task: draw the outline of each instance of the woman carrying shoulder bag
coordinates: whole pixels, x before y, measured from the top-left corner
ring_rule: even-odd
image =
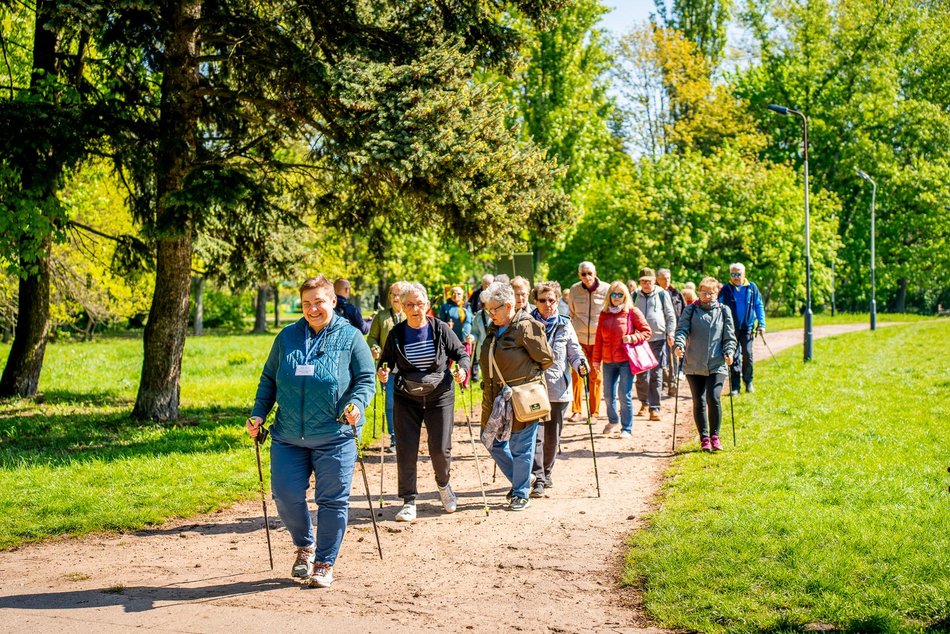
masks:
[[[532,318],[523,310],[515,310],[515,292],[510,284],[495,281],[482,292],[481,297],[486,311],[493,321],[481,350],[481,363],[483,396],[481,422],[483,429],[489,422],[495,401],[505,387],[516,388],[538,382],[546,401],[547,389],[543,378],[545,370],[554,363],[553,354],[547,340],[544,326]],[[538,424],[538,420],[519,419],[513,412],[510,418],[510,437],[494,439],[490,450],[494,460],[511,485],[509,510],[520,511],[529,506],[529,492]]]

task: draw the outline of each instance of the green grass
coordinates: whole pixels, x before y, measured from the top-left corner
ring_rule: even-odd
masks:
[[[254,449],[242,426],[251,408],[261,370],[274,337],[256,335],[195,337],[187,339],[181,385],[181,420],[166,424],[139,423],[128,417],[136,394],[142,359],[142,342],[136,339],[106,338],[88,343],[56,343],[47,348],[40,388],[43,401],[19,400],[0,402],[0,549],[59,535],[79,535],[102,530],[135,530],[173,518],[211,511],[259,494]],[[363,431],[363,443],[373,441],[372,415],[369,411]],[[383,427],[383,394],[377,392],[377,431]],[[0,354],[5,360],[10,346],[0,345]],[[266,479],[269,451],[262,454]]]
[[[869,313],[837,313],[833,318],[829,311],[813,315],[813,326],[857,323],[870,324]],[[775,331],[793,329],[803,329],[804,325],[803,315],[791,317],[768,317],[766,321],[769,331]],[[876,315],[878,323],[887,322],[903,322],[932,321],[937,317],[906,313],[880,313]]]
[[[815,361],[803,366],[794,350],[780,355],[783,369],[768,361],[757,368],[757,392],[734,400],[739,446],[732,448],[728,399],[723,424],[726,451],[714,455],[699,453],[692,444],[676,459],[658,511],[631,541],[622,581],[643,589],[646,607],[662,626],[707,632],[802,631],[807,624],[820,623],[855,632],[944,631],[950,621],[950,446],[948,442],[950,403],[950,321],[941,320],[815,340]]]

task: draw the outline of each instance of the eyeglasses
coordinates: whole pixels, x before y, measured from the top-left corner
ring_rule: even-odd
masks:
[[[741,273],[739,273],[731,272],[730,275],[731,278],[741,278],[743,274]]]
[[[581,272],[579,275],[582,277],[590,277],[594,276],[594,272]]]
[[[423,308],[426,304],[424,301],[419,303],[405,303],[401,305],[410,311]]]
[[[615,293],[610,293],[610,297],[613,298],[623,298],[624,294],[620,292],[613,292]]]
[[[540,299],[536,300],[538,304],[554,304],[558,302],[558,300],[556,299]]]
[[[713,298],[712,297],[716,296],[716,293],[712,291],[699,291],[698,295],[701,297]]]
[[[486,305],[485,308],[488,312],[490,316],[494,317],[496,312],[505,306],[505,303],[500,305],[493,308]]]

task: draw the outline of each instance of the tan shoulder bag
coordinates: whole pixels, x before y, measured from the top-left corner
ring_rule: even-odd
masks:
[[[491,379],[496,371],[503,385],[508,386],[512,392],[511,398],[513,414],[516,421],[520,423],[528,423],[548,418],[551,412],[551,405],[543,375],[537,380],[532,380],[517,386],[508,385],[497,365],[494,354],[495,348],[495,343],[493,339],[490,351],[490,363],[489,374]]]

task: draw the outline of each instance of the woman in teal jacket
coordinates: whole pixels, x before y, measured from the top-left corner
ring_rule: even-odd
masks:
[[[278,407],[271,430],[271,487],[277,510],[297,549],[291,576],[305,578],[312,586],[327,587],[333,582],[332,570],[346,529],[350,488],[356,460],[356,443],[364,418],[363,413],[375,394],[374,364],[370,350],[361,333],[334,312],[336,297],[331,283],[323,275],[306,280],[300,288],[304,317],[281,331],[275,339],[261,376],[252,413],[246,424],[249,435],[255,439],[263,422],[276,402]],[[315,540],[306,495],[311,475],[315,476],[315,501],[317,505],[317,532]]]

